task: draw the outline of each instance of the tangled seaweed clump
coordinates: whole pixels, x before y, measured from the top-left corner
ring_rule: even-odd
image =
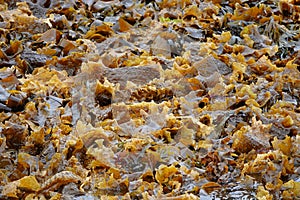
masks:
[[[117,1],[75,0],[69,1],[33,0],[12,1],[0,0],[0,199],[100,199],[108,197],[114,199],[242,199],[300,199],[300,136],[300,96],[300,33],[299,28],[300,2],[296,0],[258,1],[217,1],[168,0],[156,1]]]

